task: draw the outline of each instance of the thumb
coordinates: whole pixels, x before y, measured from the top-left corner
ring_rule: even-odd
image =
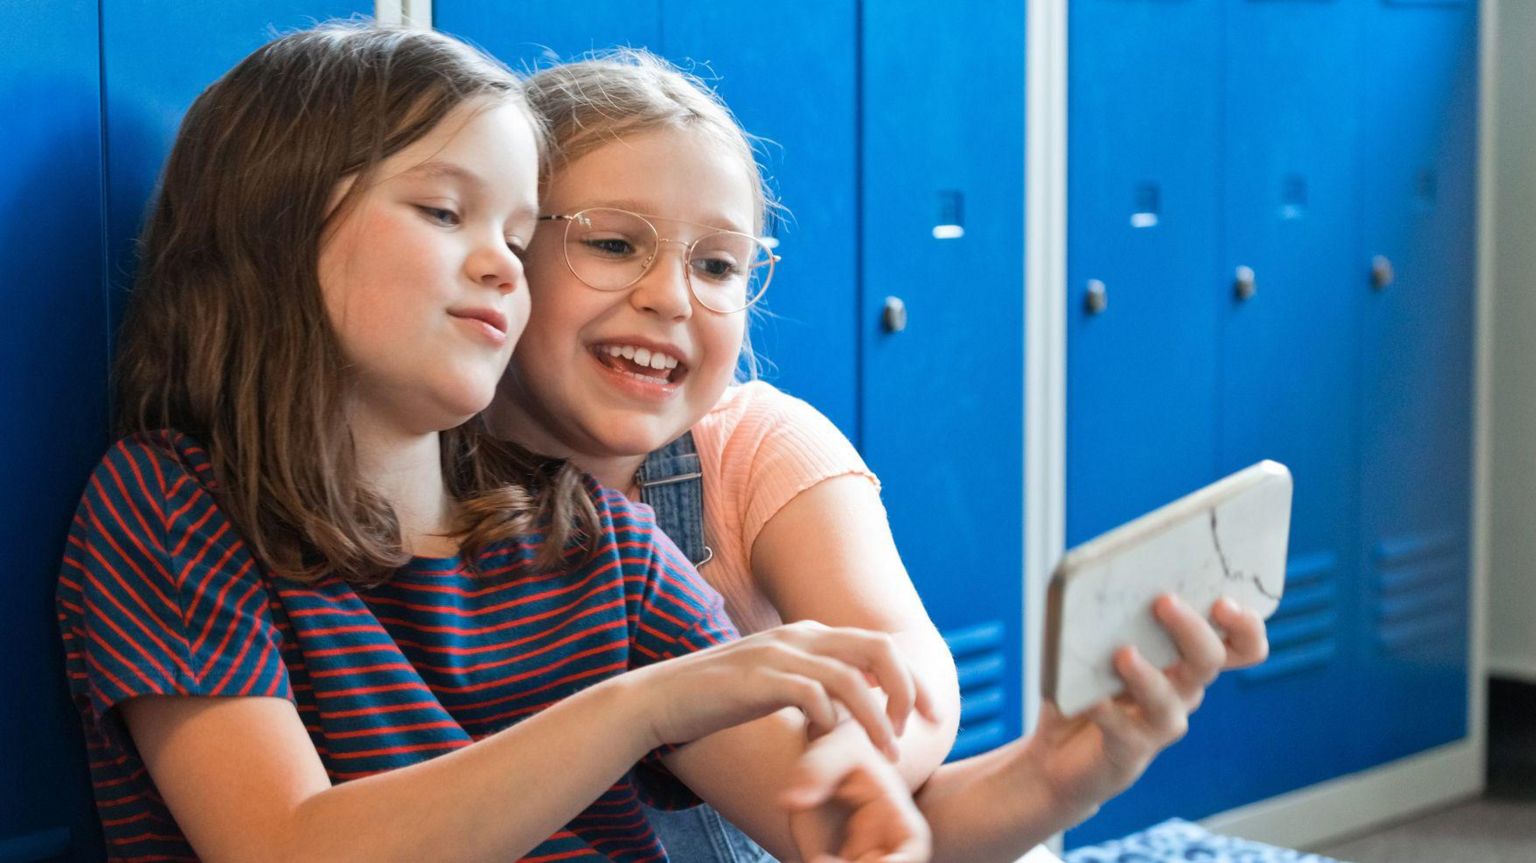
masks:
[[[832,797],[842,783],[861,766],[864,757],[849,735],[834,732],[812,742],[800,759],[782,799],[784,804],[792,810],[809,809],[822,804]]]

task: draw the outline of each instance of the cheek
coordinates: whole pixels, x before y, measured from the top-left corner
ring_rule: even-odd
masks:
[[[730,384],[735,375],[744,335],[744,323],[716,317],[713,321],[704,322],[702,329],[696,331],[696,337],[704,355],[703,363],[686,380],[692,384],[690,399],[713,404]]]
[[[510,308],[508,312],[508,334],[510,347],[515,350],[516,346],[521,343],[523,336],[527,332],[530,319],[531,298],[528,290],[514,292],[511,298]]]

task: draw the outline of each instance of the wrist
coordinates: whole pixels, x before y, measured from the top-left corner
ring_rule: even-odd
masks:
[[[595,703],[587,706],[599,715],[613,717],[617,720],[611,729],[616,735],[603,745],[622,745],[630,747],[634,762],[668,742],[660,730],[665,724],[658,712],[666,707],[653,698],[656,687],[646,685],[646,668],[626,672],[607,679],[589,688],[582,694],[591,697]]]
[[[1076,787],[1066,786],[1053,780],[1051,771],[1039,759],[1033,736],[1014,741],[1018,751],[1007,760],[1011,767],[1000,771],[1002,780],[1013,786],[1005,792],[1022,804],[1034,807],[1033,811],[1041,813],[1043,819],[1056,826],[1052,832],[1059,832],[1086,820],[1098,812],[1103,799]]]

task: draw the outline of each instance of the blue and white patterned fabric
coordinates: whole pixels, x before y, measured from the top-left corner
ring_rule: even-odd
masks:
[[[1070,851],[1064,856],[1065,863],[1177,863],[1181,861],[1199,861],[1203,863],[1340,863],[1331,858],[1267,845],[1239,838],[1214,834],[1195,824],[1176,818],[1120,839]]]

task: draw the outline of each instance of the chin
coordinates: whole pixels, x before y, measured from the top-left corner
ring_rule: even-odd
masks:
[[[610,423],[603,426],[595,437],[606,450],[617,455],[629,456],[647,454],[669,443],[682,433],[669,434],[663,429],[648,423],[631,421]]]

